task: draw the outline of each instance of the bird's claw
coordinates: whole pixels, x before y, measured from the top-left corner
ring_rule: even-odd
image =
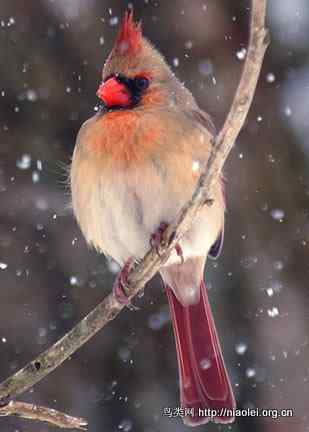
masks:
[[[168,225],[167,223],[163,222],[161,222],[157,230],[151,235],[150,242],[151,247],[154,247],[159,257],[161,256],[160,250],[159,249],[163,234]]]
[[[168,226],[168,224],[164,222],[161,222],[157,230],[151,235],[150,242],[151,247],[154,247],[159,257],[161,257],[160,249],[160,245],[162,240],[162,237],[164,232]],[[179,243],[175,244],[175,249],[177,254],[180,258],[181,260],[181,264],[183,264],[184,260],[183,252],[181,247]]]
[[[113,291],[114,295],[119,303],[126,305],[130,304],[130,301],[126,294],[125,289],[127,285],[127,277],[131,269],[134,262],[133,258],[130,258],[125,264],[118,274],[115,281],[113,285]]]
[[[178,243],[175,245],[175,249],[178,256],[180,257],[181,263],[182,265],[184,262],[184,257],[182,249],[179,243]]]

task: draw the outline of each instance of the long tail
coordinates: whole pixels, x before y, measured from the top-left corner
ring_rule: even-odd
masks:
[[[170,287],[166,285],[166,291],[169,303],[177,349],[177,354],[180,378],[180,389],[181,405],[185,410],[184,422],[188,425],[193,426],[200,425],[211,420],[218,423],[231,423],[234,419],[233,411],[235,407],[235,400],[226,369],[211,310],[208,299],[206,287],[202,280],[201,285],[201,293],[199,303],[184,307],[178,300]]]

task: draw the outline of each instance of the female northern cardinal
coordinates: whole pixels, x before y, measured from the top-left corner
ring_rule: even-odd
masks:
[[[134,22],[132,12],[128,11],[125,16],[114,47],[103,68],[102,81],[97,93],[104,105],[103,109],[84,124],[78,135],[71,170],[71,182],[73,209],[84,236],[96,249],[112,257],[124,267],[114,286],[114,291],[119,301],[125,302],[126,298],[122,288],[131,262],[143,256],[149,248],[149,241],[158,239],[163,227],[171,221],[191,196],[196,185],[200,170],[209,156],[215,131],[209,116],[199,109],[192,95],[176,78],[162,57],[142,35],[141,25]],[[225,366],[203,279],[203,272],[207,256],[217,257],[222,246],[225,205],[221,180],[217,180],[212,192],[215,204],[202,210],[189,231],[181,241],[177,252],[172,255],[160,272],[164,282],[170,308],[176,342],[180,379],[181,403],[185,413],[184,422],[193,426],[212,420],[216,422],[227,423],[234,420],[235,401]]]

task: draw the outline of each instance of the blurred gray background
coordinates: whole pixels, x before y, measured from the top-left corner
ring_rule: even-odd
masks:
[[[77,132],[83,121],[93,115],[102,65],[113,43],[118,24],[128,2],[116,0],[0,0],[0,377],[4,379],[58,339],[85,315],[110,291],[116,268],[87,247],[70,211],[66,175]],[[252,109],[225,169],[228,206],[224,250],[219,260],[208,263],[206,279],[210,288],[210,297],[239,407],[293,408],[293,418],[240,418],[231,426],[207,425],[196,430],[265,431],[308,431],[309,380],[309,316],[308,267],[309,229],[309,4],[307,0],[269,0],[268,23],[273,41],[267,52]],[[89,418],[91,432],[110,431],[179,432],[188,430],[179,419],[163,417],[163,408],[179,406],[178,375],[174,342],[164,294],[158,277],[147,288],[144,296],[135,302],[139,309],[135,311],[126,310],[104,330],[22,398]],[[247,44],[250,1],[245,0],[132,1],[137,17],[143,20],[145,34],[165,56],[175,73],[192,91],[202,108],[212,115],[218,128],[222,125],[238,82]],[[14,432],[52,432],[52,427],[11,419],[0,419],[0,430]]]

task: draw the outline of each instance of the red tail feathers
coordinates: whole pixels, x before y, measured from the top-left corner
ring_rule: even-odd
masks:
[[[189,408],[188,413],[194,412],[194,414],[185,416],[183,421],[188,425],[193,426],[205,423],[211,420],[218,423],[230,423],[235,419],[231,410],[235,409],[235,400],[224,362],[208,298],[205,284],[201,281],[201,292],[199,304],[183,307],[170,288],[166,287],[176,342],[180,381],[180,387],[181,407]]]

